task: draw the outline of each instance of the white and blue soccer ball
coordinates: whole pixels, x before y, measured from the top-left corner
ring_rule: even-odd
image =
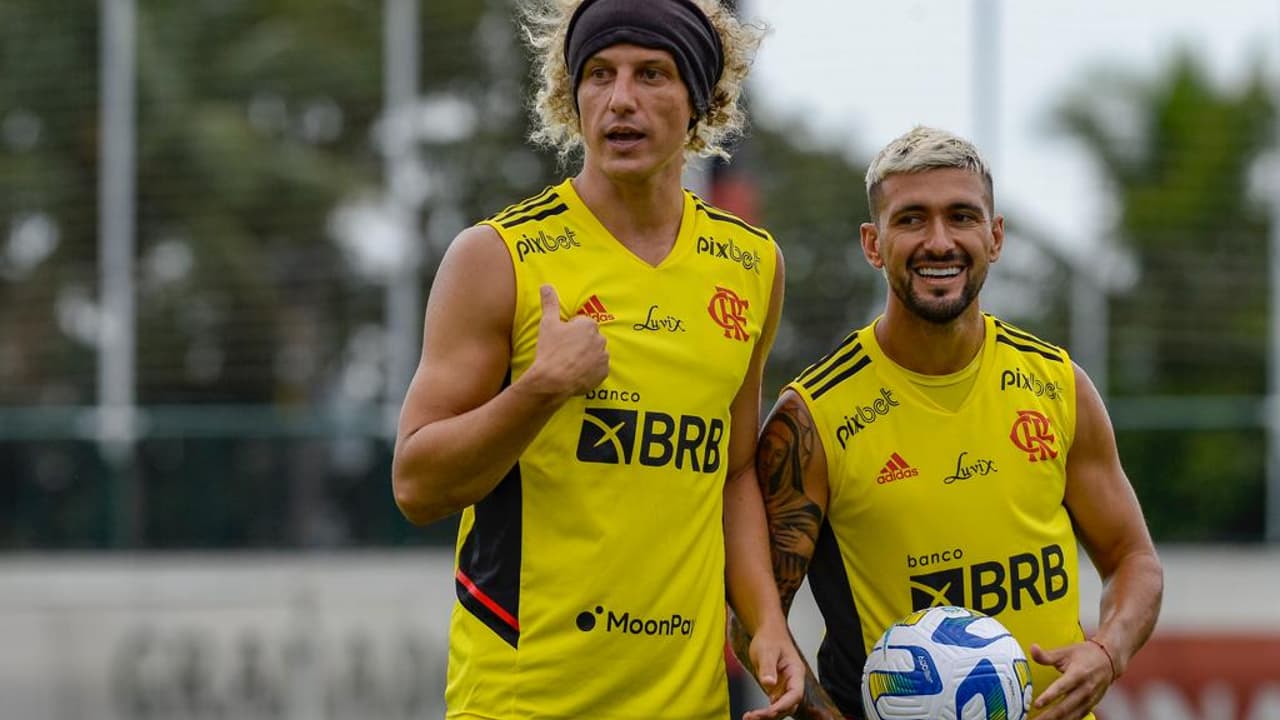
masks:
[[[997,619],[962,607],[940,606],[915,612],[887,629],[869,654],[863,670],[862,691],[864,709],[868,720],[1022,720],[1028,716],[1032,694],[1030,665],[1018,642]]]

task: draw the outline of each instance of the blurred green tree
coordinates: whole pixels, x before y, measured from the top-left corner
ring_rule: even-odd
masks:
[[[425,537],[398,518],[390,499],[385,441],[304,420],[381,409],[387,257],[377,222],[386,194],[382,4],[348,0],[137,0],[138,400],[152,408],[231,404],[288,410],[286,414],[186,415],[194,436],[161,427],[142,444],[137,472],[145,494],[143,543],[153,547],[229,547],[412,543]],[[1246,181],[1271,113],[1259,81],[1234,93],[1212,87],[1188,59],[1180,72],[1106,100],[1091,86],[1063,108],[1063,124],[1096,150],[1125,211],[1117,233],[1141,256],[1146,282],[1116,305],[1116,390],[1128,393],[1256,393],[1261,380],[1263,211]],[[100,17],[73,0],[11,0],[0,4],[0,213],[0,409],[53,404],[90,405],[95,401]],[[529,71],[507,0],[435,0],[419,3],[420,94],[409,118],[414,225],[426,256],[419,277],[427,288],[441,253],[458,231],[574,170],[527,146]],[[858,224],[867,217],[860,162],[793,123],[756,121],[735,162],[756,189],[758,222],[773,232],[787,257],[787,304],[766,380],[766,404],[777,389],[879,308],[885,286],[858,251]],[[111,497],[102,478],[110,471],[70,422],[39,432],[4,426],[0,415],[0,472],[18,480],[0,489],[0,547],[103,546]],[[1258,527],[1256,437],[1156,436],[1138,443],[1131,434],[1121,438],[1158,534],[1178,538],[1221,537],[1227,527]],[[1113,123],[1116,106],[1145,123],[1142,143]],[[1214,290],[1235,303],[1207,313],[1191,299]],[[1213,477],[1213,503],[1205,500],[1205,476]]]
[[[68,2],[18,2],[0,6],[0,220],[7,242],[0,244],[0,372],[0,404],[76,402],[92,384],[94,357],[85,345],[67,337],[83,333],[83,311],[96,283],[96,213],[95,142],[97,21],[93,13],[80,12]]]
[[[382,406],[384,279],[360,261],[379,252],[378,224],[342,223],[344,207],[382,208],[384,153],[382,4],[347,0],[177,3],[166,0],[138,0],[136,8],[137,92],[137,377],[139,402],[151,408],[226,405],[293,408],[294,418],[266,413],[212,414],[198,409],[154,416],[174,421],[143,441],[137,469],[144,496],[143,540],[160,546],[308,544],[311,534],[356,542],[386,533],[391,504],[381,438],[355,437],[336,447],[322,423],[297,422],[297,415],[372,414]],[[100,14],[79,2],[18,0],[0,6],[0,219],[7,232],[0,254],[0,410],[48,405],[91,405],[96,401],[100,72]],[[410,145],[419,180],[418,237],[427,244],[461,227],[463,217],[484,217],[511,201],[510,185],[528,193],[549,179],[548,163],[524,149],[523,66],[506,2],[420,2],[419,20],[421,111],[405,119],[411,133],[426,125],[426,101],[463,107],[472,124],[463,143],[416,135]],[[7,496],[4,539],[17,546],[100,544],[106,502],[104,469],[80,439],[86,429],[58,419],[33,430],[28,412],[19,427],[0,418]],[[305,531],[307,510],[262,509],[303,492],[347,500],[357,479],[384,502],[359,504],[368,513],[335,533]]]
[[[1111,239],[1135,254],[1142,278],[1130,292],[1113,300],[1111,315],[1111,396],[1258,396],[1266,393],[1268,206],[1262,188],[1259,162],[1272,146],[1273,107],[1261,61],[1239,87],[1217,84],[1190,51],[1180,51],[1156,74],[1148,79],[1097,72],[1069,94],[1054,113],[1061,130],[1080,141],[1096,162],[1114,199],[1115,219]],[[1209,432],[1174,427],[1194,428],[1202,418],[1165,419],[1167,427],[1120,431],[1121,450],[1157,538],[1164,541],[1257,540],[1262,534],[1265,445],[1261,429],[1249,429],[1252,418],[1236,418],[1243,428]],[[1187,405],[1191,414],[1209,406]]]
[[[847,333],[871,319],[871,313],[881,304],[884,288],[881,278],[865,261],[860,248],[859,225],[869,218],[863,180],[866,165],[850,158],[840,149],[813,141],[810,130],[792,121],[775,126],[756,122],[742,159],[759,199],[759,221],[773,233],[784,254],[787,276],[784,312],[767,369],[765,393],[767,407],[783,385],[836,346]]]

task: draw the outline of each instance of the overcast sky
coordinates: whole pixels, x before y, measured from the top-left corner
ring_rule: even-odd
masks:
[[[1180,45],[1194,49],[1221,82],[1241,82],[1254,58],[1262,57],[1273,78],[1280,41],[1280,0],[900,0],[740,0],[743,16],[764,20],[772,29],[757,59],[751,82],[757,112],[763,116],[800,118],[822,138],[845,145],[861,160],[916,123],[940,126],[978,141],[995,166],[998,210],[1015,211],[1069,243],[1086,242],[1104,227],[1109,205],[1088,160],[1073,142],[1049,132],[1047,118],[1054,101],[1079,82],[1089,69],[1104,65],[1151,77]],[[1000,35],[995,46],[1000,69],[994,91],[999,107],[992,124],[982,127],[973,101],[979,90],[974,80],[975,11],[982,1],[994,8]]]

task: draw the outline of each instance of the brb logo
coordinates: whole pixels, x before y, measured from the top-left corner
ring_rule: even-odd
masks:
[[[562,235],[552,235],[540,230],[535,237],[523,233],[520,239],[515,243],[519,261],[523,262],[526,256],[533,253],[540,254],[554,253],[563,250],[568,250],[581,246],[580,242],[572,229],[566,227]]]
[[[706,254],[716,258],[721,258],[739,264],[746,270],[753,270],[757,275],[760,271],[761,257],[758,252],[744,250],[737,247],[731,238],[725,242],[719,242],[713,237],[700,237],[697,241],[696,250],[697,254]]]
[[[1055,459],[1059,453],[1052,447],[1056,440],[1056,436],[1051,431],[1049,418],[1042,413],[1032,410],[1021,410],[1010,431],[1010,439],[1017,448],[1028,454],[1028,461],[1034,462]]]
[[[920,610],[937,605],[955,605],[969,608],[990,615],[995,615],[1008,608],[1020,610],[1029,603],[1037,606],[1066,597],[1069,587],[1069,577],[1065,569],[1065,558],[1061,546],[1056,544],[1043,547],[1038,553],[1023,553],[1011,556],[1006,562],[990,561],[910,576],[912,610]],[[957,549],[938,555],[908,556],[907,566],[911,569],[963,558],[963,550]]]
[[[593,611],[582,611],[576,618],[576,625],[581,632],[589,632],[595,629],[602,619],[604,623],[603,630],[610,633],[617,632],[625,635],[646,636],[673,636],[688,637],[692,635],[696,620],[676,614],[659,619],[634,616],[629,612],[618,613],[612,610],[607,611],[601,606],[596,606]]]
[[[747,320],[745,316],[745,312],[749,306],[749,302],[739,296],[734,291],[717,285],[715,294],[711,298],[707,307],[708,312],[713,321],[724,330],[724,337],[746,342],[750,336],[746,329]]]
[[[673,465],[679,470],[687,466],[694,472],[713,473],[721,466],[721,443],[724,437],[724,421],[719,418],[708,419],[691,415],[672,415],[656,411],[588,407],[584,413],[576,454],[578,460],[584,462],[625,465],[634,464],[650,467]]]

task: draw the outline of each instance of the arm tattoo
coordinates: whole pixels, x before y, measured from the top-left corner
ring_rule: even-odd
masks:
[[[762,432],[757,451],[757,473],[765,503],[771,538],[773,567],[784,610],[788,610],[801,584],[815,548],[824,513],[822,508],[805,494],[804,472],[814,453],[816,434],[811,419],[783,408],[772,416]]]
[[[773,568],[784,611],[788,611],[801,584],[813,555],[825,510],[805,493],[805,471],[814,455],[817,439],[812,419],[783,404],[770,418],[763,429],[757,448],[756,469],[766,508],[771,542]],[[844,720],[840,710],[820,684],[811,667],[807,663],[803,699],[793,716],[799,720]],[[750,657],[751,637],[730,609],[729,639],[734,654],[754,676],[756,671]]]

